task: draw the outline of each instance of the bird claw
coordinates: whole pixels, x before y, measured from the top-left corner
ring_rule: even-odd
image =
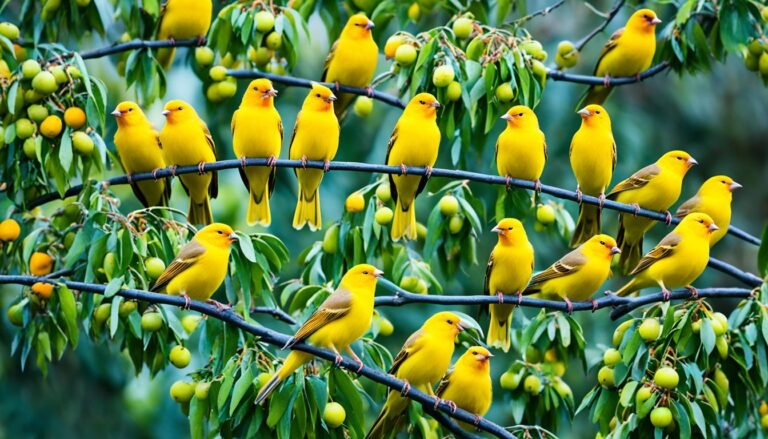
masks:
[[[364,363],[359,358],[355,358],[354,360],[358,367],[355,372],[358,374],[362,371],[364,367]]]
[[[189,310],[191,305],[191,299],[187,294],[183,294],[180,296],[184,299],[185,303],[183,307],[184,310]]]
[[[426,166],[425,169],[425,176],[427,180],[430,179],[433,172],[433,167],[431,166]]]
[[[247,164],[247,160],[246,156],[242,156],[241,158],[240,156],[240,164],[243,169],[246,169]]]
[[[497,291],[498,302],[500,305],[504,303],[504,297],[502,292],[501,291]]]
[[[335,81],[335,88],[337,92],[340,92],[340,87],[341,85],[339,81]]]
[[[198,46],[202,46],[206,44],[207,40],[205,35],[199,35],[196,40]]]
[[[324,163],[323,167],[323,171],[326,173],[330,171],[331,162],[329,160],[325,160]]]
[[[611,86],[611,79],[610,75],[606,74],[603,79],[603,86],[606,88],[610,88]]]
[[[339,354],[337,354],[334,360],[334,367],[339,367],[343,361],[343,357]]]
[[[697,289],[691,285],[689,285],[685,287],[690,293],[692,298],[694,299],[698,299],[699,295],[699,293]]]
[[[573,303],[570,299],[566,297],[564,300],[566,304],[566,309],[568,314],[571,315],[573,312]]]
[[[126,173],[127,182],[130,184],[134,183],[133,182],[133,173],[128,173],[127,175]]]
[[[277,157],[273,155],[271,155],[267,160],[267,165],[274,168],[276,166],[277,162]]]
[[[404,380],[404,383],[400,393],[402,395],[400,396],[406,397],[410,391],[411,390],[411,386],[407,380]]]
[[[541,193],[542,189],[542,185],[540,180],[538,179],[534,181],[534,191],[537,193]]]
[[[638,72],[637,74],[636,72],[635,78],[637,82],[641,82],[643,80],[642,76],[642,72]]]
[[[173,36],[169,36],[168,40],[173,48],[174,47],[176,46],[176,40]]]
[[[577,202],[580,206],[582,204],[583,194],[578,185],[576,191]]]
[[[640,212],[641,208],[638,203],[632,203],[631,206],[632,206],[634,210],[633,215],[635,217],[637,217]]]
[[[158,175],[157,175],[160,170],[160,168],[157,168],[152,171],[152,175],[155,181],[157,181],[159,179]]]
[[[663,301],[669,301],[670,299],[671,294],[670,291],[665,288],[662,290]]]
[[[672,215],[669,210],[665,211],[665,224],[668,226],[670,226],[672,222]]]
[[[401,175],[406,175],[407,173],[407,166],[403,163],[400,164]]]
[[[602,210],[604,206],[606,200],[606,196],[605,193],[601,193],[598,197],[598,206],[600,210]]]
[[[505,183],[506,189],[508,192],[511,188],[511,178],[508,174],[506,177],[505,175]]]
[[[522,304],[523,295],[522,291],[518,291],[517,296],[517,302],[518,306]]]
[[[206,162],[199,162],[197,166],[198,174],[202,175],[203,174],[205,173],[205,166]]]
[[[476,427],[478,427],[481,421],[481,417],[480,416],[475,414],[474,417],[473,425]]]
[[[369,85],[369,86],[366,87],[367,96],[372,99],[375,95],[375,91],[373,87]]]
[[[224,304],[215,300],[211,299],[209,299],[205,302],[207,303],[215,306],[218,311],[225,311],[230,310],[233,308],[228,304]]]
[[[306,155],[303,155],[300,160],[302,168],[306,169],[308,159]]]
[[[599,305],[597,300],[596,300],[593,298],[591,298],[592,307],[592,311],[593,313],[597,310]]]
[[[170,171],[172,176],[175,177],[177,176],[176,171],[177,173],[177,165],[173,165],[169,166],[169,168]]]

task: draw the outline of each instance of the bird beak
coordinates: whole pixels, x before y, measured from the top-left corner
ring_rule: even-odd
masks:
[[[122,117],[123,115],[123,114],[120,110],[116,109],[110,114],[113,115],[115,117]]]
[[[729,185],[729,189],[731,192],[735,190],[743,187],[742,185],[734,181]]]
[[[476,355],[477,360],[481,362],[485,362],[489,360],[493,355],[489,353],[490,354],[486,355],[480,354]]]
[[[267,99],[271,97],[276,97],[278,94],[277,90],[273,89],[275,88],[270,88],[262,97],[263,99]]]
[[[711,232],[715,232],[713,231],[719,230],[719,227],[714,223],[713,223],[709,225],[708,230]]]
[[[334,95],[332,94],[327,98],[324,100],[328,103],[331,103],[337,100],[337,97]]]
[[[230,242],[233,242],[238,240],[240,238],[234,233],[233,233],[228,236]]]
[[[505,120],[510,121],[513,119],[513,116],[507,113],[504,113],[500,118]]]
[[[592,114],[588,109],[584,108],[582,109],[576,112],[583,118],[586,118],[591,116]]]
[[[615,246],[611,248],[611,254],[613,255],[617,254],[621,254],[621,250],[617,247]]]
[[[437,101],[435,101],[431,103],[430,106],[436,108],[440,108],[441,106],[441,104]]]
[[[657,17],[654,17],[650,22],[651,24],[656,25],[662,23],[662,20]]]
[[[373,275],[377,278],[383,276],[384,272],[380,270],[376,269],[375,269],[373,273]]]
[[[501,234],[503,231],[497,226],[496,226],[491,229],[491,232]]]
[[[688,158],[687,162],[690,166],[697,165],[698,163],[693,157],[689,157],[689,160]]]
[[[163,110],[161,114],[167,117],[170,113],[171,115],[171,111],[166,109],[167,110]]]
[[[456,326],[458,330],[458,332],[461,332],[465,330],[465,328],[461,325],[460,321]]]
[[[368,21],[365,26],[365,29],[368,30],[369,30],[375,27],[375,25],[373,21],[369,20]]]

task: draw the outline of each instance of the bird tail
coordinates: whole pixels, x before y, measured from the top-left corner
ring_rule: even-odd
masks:
[[[594,85],[589,87],[580,100],[577,106],[577,110],[582,108],[587,105],[594,104],[602,105],[606,101],[612,90],[612,86],[607,88],[603,86]]]
[[[345,119],[348,112],[348,108],[354,101],[357,96],[349,93],[340,93],[336,102],[334,102],[334,111],[339,121],[341,122]]]
[[[625,296],[630,294],[641,289],[636,277],[632,279],[615,293],[619,296]]]
[[[599,207],[592,205],[582,204],[579,210],[579,214],[576,226],[572,237],[571,244],[572,247],[576,247],[586,241],[593,236],[600,233],[601,225],[601,219]]]
[[[487,344],[493,347],[501,349],[505,352],[508,352],[511,344],[510,337],[510,327],[512,312],[514,308],[510,305],[490,305],[490,312],[491,315],[487,338]]]
[[[247,214],[247,223],[251,226],[258,224],[265,226],[269,226],[271,223],[271,213],[269,203],[269,192],[267,187],[265,186],[260,197],[256,195],[252,187],[250,190],[249,204]]]
[[[300,367],[309,362],[312,357],[310,354],[298,351],[291,351],[283,365],[267,383],[259,390],[254,403],[259,404],[263,403],[270,394],[276,389],[278,385]]]
[[[395,391],[390,391],[386,403],[377,417],[367,435],[365,439],[387,439],[401,430],[407,408],[409,404],[409,400],[401,396]]]
[[[391,229],[391,237],[393,241],[398,241],[402,238],[413,240],[417,240],[417,231],[416,224],[415,207],[413,202],[408,206],[403,206],[401,203],[401,198],[398,198]]]
[[[210,224],[213,222],[209,199],[206,195],[202,203],[197,203],[191,197],[190,200],[188,215],[188,220],[190,224],[197,225],[201,224],[206,225]]]
[[[173,62],[175,55],[176,47],[171,47],[169,48],[162,48],[157,51],[157,60],[165,70],[168,70],[171,66]]]
[[[638,264],[642,256],[643,240],[642,236],[635,241],[630,241],[626,235],[626,228],[621,222],[617,236],[617,243],[621,251],[620,257],[617,264],[620,274],[629,275]]]
[[[304,227],[305,224],[309,224],[310,231],[315,231],[322,228],[322,223],[320,209],[319,190],[317,190],[312,194],[311,198],[307,198],[299,184],[299,194],[293,221],[293,227],[298,230]]]

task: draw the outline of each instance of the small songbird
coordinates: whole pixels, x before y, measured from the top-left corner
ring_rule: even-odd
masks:
[[[671,289],[682,287],[689,289],[694,297],[699,294],[691,284],[705,271],[709,258],[711,234],[719,229],[710,216],[704,213],[696,212],[688,215],[655,247],[643,257],[631,273],[635,277],[615,293],[620,296],[624,296],[648,287],[657,286],[661,288],[665,300],[669,299]]]
[[[691,213],[700,212],[708,214],[719,228],[711,234],[710,247],[712,247],[721,239],[726,235],[731,221],[731,212],[732,192],[743,186],[724,174],[710,178],[703,183],[696,195],[685,202],[679,207],[675,215],[677,218],[682,218]]]
[[[270,80],[263,78],[252,80],[244,94],[240,106],[234,113],[231,124],[234,153],[244,162],[239,174],[249,191],[249,201],[246,221],[250,225],[261,224],[268,227],[271,222],[269,200],[274,187],[276,170],[274,166],[281,149],[283,136],[283,127],[281,118],[274,105],[274,98],[277,94]],[[245,157],[269,158],[270,167],[245,167]]]
[[[425,187],[438,156],[441,135],[437,122],[437,109],[441,107],[436,98],[428,93],[420,93],[413,97],[407,105],[389,138],[385,163],[389,166],[401,166],[402,175],[390,174],[389,179],[393,199],[396,205],[391,230],[392,241],[397,241],[403,238],[413,240],[417,239],[415,203],[415,198]],[[406,167],[424,167],[428,170],[425,176],[406,175]]]
[[[647,9],[641,9],[634,12],[627,22],[626,26],[615,31],[603,48],[594,70],[594,76],[605,77],[603,86],[592,85],[579,105],[598,104],[603,104],[611,92],[610,83],[610,77],[633,76],[638,75],[649,68],[654,58],[656,47],[655,28],[661,21],[653,10]]]
[[[433,387],[445,374],[449,368],[454,349],[455,337],[464,329],[461,325],[460,317],[450,312],[439,312],[428,319],[423,326],[409,337],[395,358],[388,373],[406,382],[403,392],[390,390],[386,402],[366,437],[373,439],[383,439],[398,432],[402,427],[402,423],[407,415],[407,410],[410,400],[405,397],[412,386],[430,395],[434,395]],[[437,403],[439,398],[435,397]]]
[[[162,9],[157,36],[157,40],[184,40],[196,38],[200,41],[204,41],[211,24],[213,9],[213,0],[167,0]],[[158,49],[157,59],[166,70],[171,67],[175,54],[175,47]]]
[[[114,136],[114,142],[124,170],[129,176],[135,173],[155,171],[166,166],[158,134],[138,105],[134,102],[126,101],[119,103],[112,113],[117,123],[117,129]],[[131,182],[131,187],[135,195],[144,207],[159,206],[167,206],[171,192],[171,183],[165,179],[160,179],[153,181]]]
[[[487,266],[485,278],[484,294],[492,295],[496,294],[499,298],[499,305],[489,305],[490,311],[490,320],[487,341],[488,345],[508,352],[510,345],[510,322],[513,309],[513,305],[502,305],[502,295],[522,294],[528,284],[533,271],[534,261],[534,248],[530,243],[523,225],[519,220],[511,218],[504,218],[491,230],[498,234],[498,242],[491,253]]]
[[[696,160],[685,151],[675,150],[666,153],[655,163],[641,169],[615,186],[606,197],[621,203],[633,205],[637,211],[641,208],[659,211],[667,211],[668,223],[672,217],[668,210],[678,200],[681,190],[683,178],[691,167],[697,164]],[[621,214],[617,241],[622,252],[618,262],[619,271],[623,274],[628,274],[639,262],[642,252],[643,235],[656,223],[653,219],[638,217],[628,214]]]
[[[436,395],[453,407],[457,407],[476,415],[476,425],[482,416],[486,414],[490,407],[492,400],[492,383],[490,373],[490,358],[494,356],[486,349],[480,346],[473,346],[468,349],[459,359],[439,384]],[[460,421],[459,425],[467,431],[474,431],[477,427]]]
[[[547,147],[544,133],[540,130],[537,116],[528,106],[518,105],[509,109],[501,118],[507,121],[506,127],[499,137],[496,144],[495,155],[499,175],[506,178],[508,183],[511,178],[535,181],[537,192],[541,185],[540,180],[547,158]]]
[[[360,264],[351,268],[342,278],[338,287],[306,321],[283,348],[290,348],[299,342],[306,341],[314,346],[330,349],[337,354],[336,363],[340,363],[342,359],[340,351],[345,349],[359,365],[359,370],[363,368],[363,363],[349,346],[369,330],[373,316],[374,304],[374,296],[377,280],[384,273],[369,264]],[[293,349],[279,370],[259,391],[254,404],[261,404],[279,384],[297,369],[311,360],[313,355]]]
[[[613,238],[607,235],[601,234],[594,236],[556,262],[550,267],[534,276],[524,293],[525,295],[539,293],[545,298],[560,298],[566,302],[569,314],[573,309],[572,301],[581,301],[592,300],[594,310],[598,303],[592,297],[608,278],[611,274],[611,262],[614,255],[621,252]]]
[[[307,223],[312,231],[318,230],[322,228],[319,187],[324,174],[328,169],[338,150],[340,129],[338,120],[333,110],[336,98],[329,88],[314,82],[310,91],[303,103],[301,110],[297,116],[290,145],[289,156],[290,160],[300,160],[304,163],[308,160],[325,161],[325,169],[294,169],[299,183],[298,198],[293,223],[294,229],[302,229]]]
[[[165,155],[166,163],[174,169],[178,166],[198,165],[200,171],[198,175],[186,174],[180,176],[181,183],[190,198],[188,214],[188,220],[190,224],[201,224],[206,225],[213,222],[209,198],[216,198],[218,191],[218,181],[216,172],[203,172],[203,164],[216,161],[216,150],[214,142],[206,124],[200,118],[193,107],[189,104],[181,100],[172,100],[166,104],[162,113],[166,118],[166,122],[160,134],[160,140]]]
[[[333,45],[325,61],[322,81],[344,85],[361,88],[366,87],[372,92],[370,85],[377,66],[378,56],[378,47],[372,36],[372,30],[375,24],[362,12],[351,16],[345,26],[339,38]],[[347,93],[341,93],[335,105],[335,114],[341,120],[348,106],[355,99],[355,95]]]
[[[571,246],[575,247],[601,231],[600,207],[591,205],[580,204],[582,194],[599,197],[601,203],[605,198],[605,193],[610,184],[615,167],[617,158],[616,146],[612,132],[609,114],[604,108],[598,105],[589,105],[577,112],[582,117],[582,123],[578,131],[573,136],[569,153],[571,165],[577,181],[577,191],[580,205],[578,218],[571,242]]]
[[[209,302],[221,309],[228,307],[210,298],[223,282],[226,276],[229,265],[230,245],[239,238],[227,224],[215,223],[200,229],[189,242],[183,246],[172,262],[155,282],[150,291],[155,292],[164,292],[171,295],[179,295],[185,299],[188,307],[190,299]]]

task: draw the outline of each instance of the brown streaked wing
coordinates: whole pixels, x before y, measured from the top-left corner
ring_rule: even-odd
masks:
[[[675,212],[675,217],[681,218],[695,211],[698,207],[700,203],[700,196],[697,194],[683,203],[678,209],[676,213]]]
[[[661,172],[661,168],[657,164],[652,164],[641,169],[626,179],[616,185],[607,196],[607,198],[613,198],[621,192],[640,188],[646,185]]]
[[[413,347],[416,342],[423,334],[423,330],[421,328],[415,332],[408,338],[399,352],[394,359],[392,365],[389,370],[388,373],[394,376],[398,370],[400,366],[409,356]]]
[[[201,255],[205,252],[205,248],[194,238],[182,248],[177,256],[156,281],[150,291],[157,292],[166,286],[174,278],[195,263]]]
[[[393,131],[388,140],[387,146],[387,150],[385,160],[385,165],[389,165],[389,157],[392,150],[397,139],[398,135],[398,126],[396,125]],[[397,205],[398,196],[397,192],[397,188],[394,182],[393,174],[389,174],[390,189],[393,201]]]
[[[453,368],[446,373],[446,374],[440,382],[437,389],[435,393],[437,397],[441,397],[444,392],[450,383],[450,378],[453,372]]]
[[[336,40],[332,46],[324,62],[323,71],[321,78],[321,82],[327,82],[327,75],[329,67],[339,43],[339,40]]]
[[[352,299],[352,293],[343,288],[339,287],[331,294],[300,328],[295,335],[285,347],[290,347],[310,336],[325,325],[346,315],[350,310]]]
[[[637,274],[646,269],[658,261],[672,254],[677,245],[680,243],[680,237],[675,231],[671,232],[655,247],[644,256],[630,274],[631,275]]]
[[[619,28],[613,33],[604,46],[594,68],[593,75],[597,73],[600,63],[607,53],[608,53],[612,50],[617,46],[617,42],[624,32],[625,28]]]
[[[530,284],[532,286],[545,281],[568,275],[576,272],[587,262],[587,258],[581,253],[581,248],[578,248],[567,254],[544,271],[533,277]]]

